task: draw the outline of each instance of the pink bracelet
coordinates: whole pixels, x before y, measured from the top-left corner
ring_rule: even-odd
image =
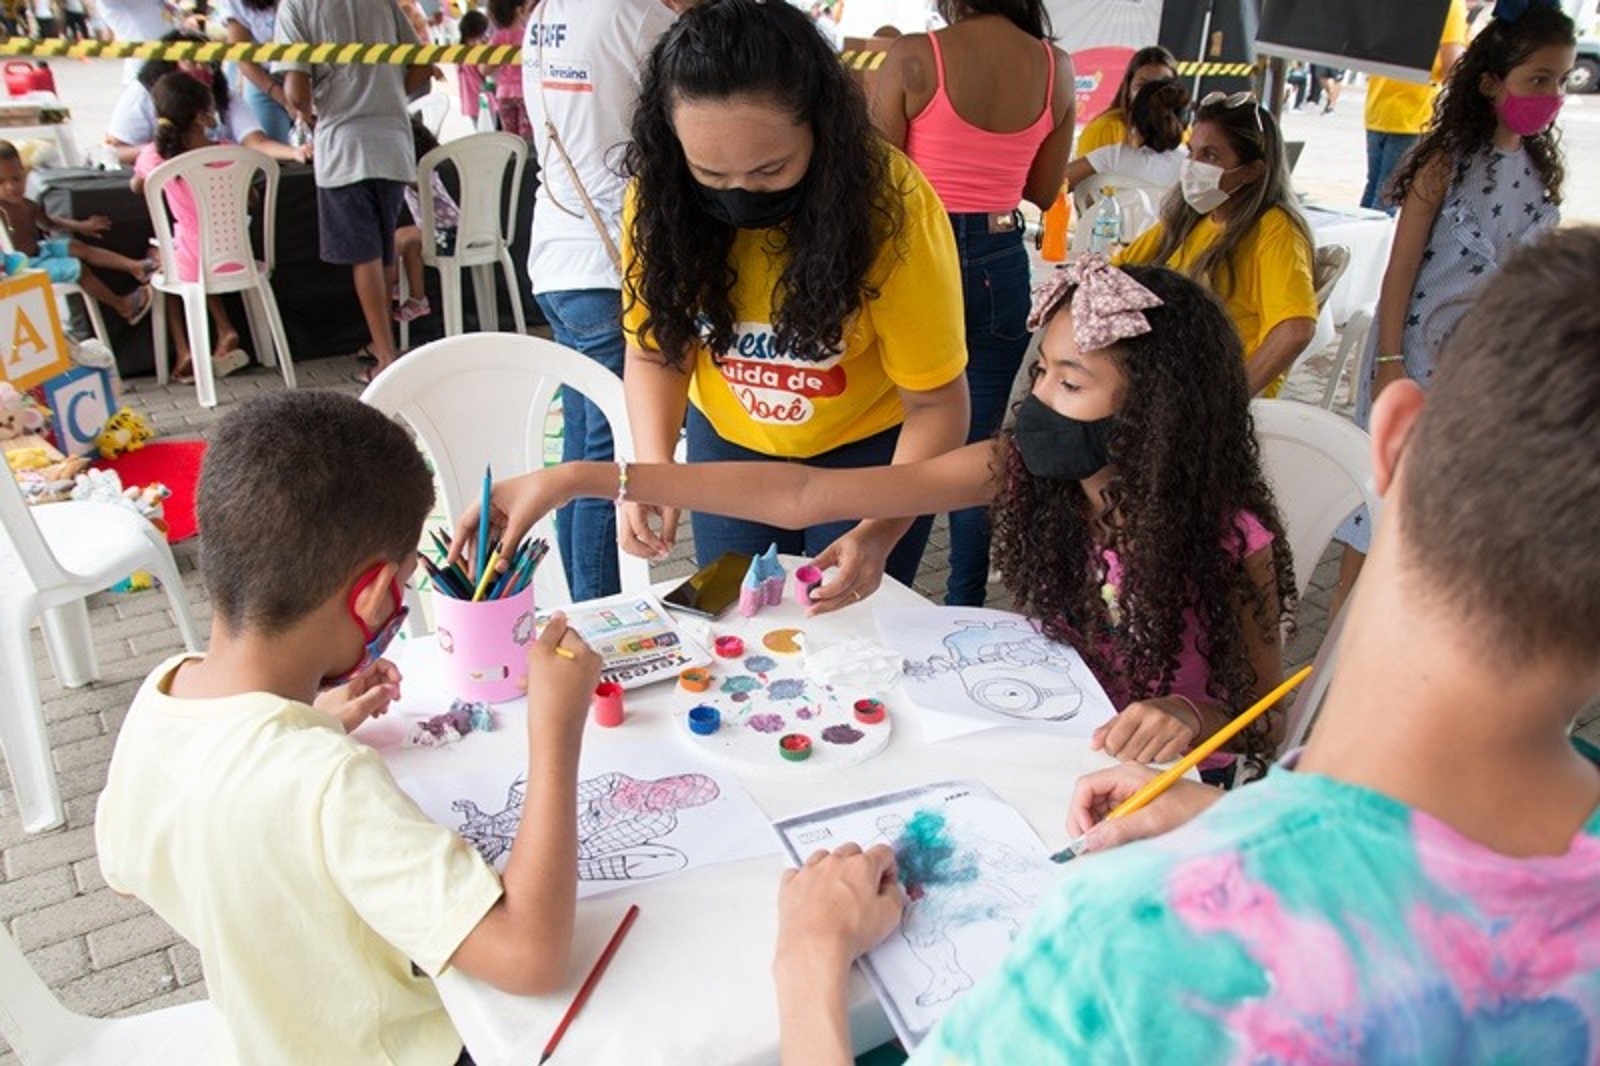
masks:
[[[1204,721],[1198,707],[1190,698],[1176,693],[1169,693],[1171,697],[1181,700],[1188,706],[1195,718],[1196,726],[1195,741],[1198,742],[1204,736]]]
[[[627,500],[627,492],[629,475],[628,470],[628,462],[623,459],[616,459],[618,478],[618,489],[614,504],[620,508]]]

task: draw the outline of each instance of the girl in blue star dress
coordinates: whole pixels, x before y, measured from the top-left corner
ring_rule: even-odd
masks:
[[[1480,290],[1517,248],[1558,223],[1565,164],[1554,122],[1563,102],[1566,80],[1575,60],[1574,23],[1548,0],[1499,0],[1492,20],[1453,68],[1436,106],[1434,123],[1398,168],[1389,194],[1401,207],[1373,330],[1369,332],[1358,375],[1355,421],[1365,429],[1374,397],[1388,384],[1409,377],[1426,387],[1433,375],[1436,355]],[[1353,583],[1370,540],[1370,523],[1364,508],[1343,525],[1338,538],[1348,546],[1334,603],[1335,610]]]

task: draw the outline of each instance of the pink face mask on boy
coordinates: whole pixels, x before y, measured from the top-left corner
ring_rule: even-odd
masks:
[[[1518,136],[1533,136],[1543,132],[1551,126],[1563,106],[1565,96],[1558,94],[1522,95],[1509,92],[1496,105],[1497,114],[1506,127]]]

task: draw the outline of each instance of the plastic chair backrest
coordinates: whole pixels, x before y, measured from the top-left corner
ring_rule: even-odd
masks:
[[[475,333],[440,339],[407,354],[363,391],[362,401],[410,425],[433,460],[444,493],[446,511],[452,521],[479,500],[485,464],[491,465],[497,480],[544,466],[546,413],[558,390],[568,385],[597,406],[611,426],[617,456],[629,460],[634,452],[620,378],[587,356],[544,339],[508,333]],[[650,583],[648,562],[627,554],[620,554],[623,591],[643,592]]]
[[[1342,245],[1328,245],[1317,249],[1315,253],[1313,275],[1316,302],[1319,310],[1327,303],[1337,284],[1348,268],[1351,256],[1350,249]]]
[[[1138,179],[1123,179],[1111,174],[1102,181],[1097,174],[1094,182],[1096,189],[1087,199],[1088,204],[1080,214],[1074,228],[1071,249],[1074,255],[1089,251],[1094,223],[1102,199],[1097,190],[1108,185],[1116,189],[1114,195],[1121,223],[1121,243],[1127,246],[1159,221],[1161,200],[1165,190]]]
[[[424,235],[423,248],[426,256],[432,258],[436,231],[431,175],[442,166],[454,166],[459,182],[458,205],[461,214],[452,257],[468,264],[498,262],[501,251],[510,245],[517,214],[518,196],[527,156],[527,144],[518,136],[500,132],[484,132],[456,139],[425,154],[419,162],[417,187],[423,216],[419,221]],[[506,195],[505,175],[509,166],[511,174],[509,204]]]
[[[171,222],[164,195],[168,184],[182,180],[193,197],[200,221],[199,278],[209,291],[220,282],[227,289],[247,288],[249,283],[266,283],[259,275],[250,232],[251,209],[250,194],[258,171],[266,176],[262,210],[264,253],[261,258],[270,274],[275,258],[275,216],[279,169],[275,160],[253,149],[234,146],[219,146],[187,151],[155,168],[145,180],[145,198],[158,242],[163,277],[171,281],[182,280],[177,269]]]
[[[75,1043],[73,1036],[85,1020],[67,1010],[39,977],[4,927],[0,922],[0,1031],[22,1062],[56,1062]]]
[[[19,487],[8,471],[0,473],[0,522],[10,549],[20,561],[36,588],[51,588],[70,583],[72,579],[64,572],[37,526]]]
[[[1346,419],[1315,406],[1290,401],[1261,399],[1252,402],[1251,407],[1265,475],[1271,485],[1290,542],[1299,593],[1303,596],[1315,569],[1338,527],[1363,503],[1368,507],[1373,523],[1379,520],[1382,505],[1373,481],[1370,437]]]
[[[410,113],[417,116],[428,130],[437,138],[448,115],[450,106],[450,97],[442,91],[431,92],[410,104],[408,109]]]

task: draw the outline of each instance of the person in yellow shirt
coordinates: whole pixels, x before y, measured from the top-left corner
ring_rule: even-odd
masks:
[[[1167,265],[1209,285],[1223,302],[1243,344],[1250,394],[1275,397],[1289,368],[1313,338],[1317,313],[1312,269],[1313,244],[1310,232],[1294,201],[1280,130],[1270,113],[1250,93],[1212,94],[1202,100],[1191,131],[1189,158],[1184,161],[1180,185],[1164,201],[1161,220],[1117,257],[1117,263]]]
[[[1392,216],[1399,206],[1390,202],[1385,189],[1390,175],[1432,120],[1434,103],[1440,85],[1463,52],[1468,41],[1468,24],[1465,0],[1451,0],[1429,83],[1418,83],[1378,76],[1369,77],[1365,113],[1368,164],[1367,179],[1361,201],[1361,207],[1385,210]]]
[[[1127,117],[1133,99],[1144,85],[1154,81],[1177,78],[1177,61],[1170,51],[1164,47],[1157,45],[1144,48],[1134,53],[1125,70],[1122,81],[1109,107],[1085,126],[1078,138],[1075,155],[1082,157],[1097,148],[1129,143],[1130,124]]]
[[[711,0],[691,7],[659,41],[647,62],[624,169],[632,178],[623,216],[624,389],[638,461],[671,462],[687,414],[687,451],[690,461],[777,458],[833,467],[859,467],[927,459],[965,444],[969,420],[962,290],[954,235],[940,199],[918,170],[873,132],[864,99],[806,15],[788,4]],[[920,561],[931,520],[884,520],[787,530],[698,512],[692,518],[701,565],[728,551],[758,554],[770,544],[837,570],[813,595],[815,611],[847,606],[875,591],[885,571],[909,584]],[[619,536],[623,549],[651,559],[666,555],[675,539],[677,512],[620,501]]]

